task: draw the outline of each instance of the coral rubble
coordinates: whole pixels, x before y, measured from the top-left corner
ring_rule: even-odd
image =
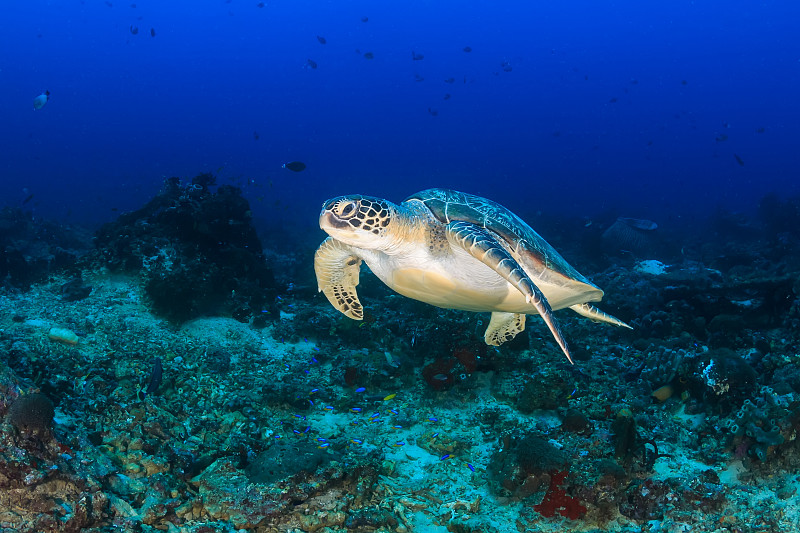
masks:
[[[796,231],[769,215],[742,238],[719,241],[692,231],[680,253],[653,238],[630,259],[616,249],[574,260],[595,265],[594,279],[607,290],[605,306],[635,326],[632,331],[607,328],[558,312],[577,359],[575,366],[566,363],[546,328],[534,319],[520,339],[496,349],[481,342],[486,316],[433,308],[392,294],[365,271],[360,286],[368,311],[362,323],[338,315],[308,283],[312,247],[283,252],[262,249],[239,191],[202,174],[186,185],[171,179],[147,205],[99,229],[93,254],[68,254],[67,264],[20,252],[41,246],[36,220],[5,211],[0,222],[17,231],[4,259],[0,311],[0,529],[12,531],[333,532],[686,531],[794,531],[800,521],[796,500],[800,421],[800,247]],[[670,266],[656,274],[636,266],[652,258]],[[33,269],[30,278],[7,266],[21,258]],[[734,222],[719,214],[713,231],[722,231]],[[789,203],[780,210],[788,221],[794,216]],[[662,226],[660,240],[678,239]],[[600,231],[581,238],[604,242]]]

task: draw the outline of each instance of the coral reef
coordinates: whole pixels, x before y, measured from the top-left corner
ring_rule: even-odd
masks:
[[[367,314],[361,323],[343,317],[318,296],[308,262],[317,240],[280,251],[261,248],[241,194],[203,174],[187,185],[171,179],[149,204],[99,230],[94,255],[26,279],[5,272],[0,305],[0,526],[15,531],[357,532],[662,531],[795,531],[800,518],[796,505],[796,473],[800,467],[800,281],[800,254],[790,246],[797,240],[781,220],[757,223],[722,213],[715,214],[714,229],[747,226],[747,235],[730,230],[724,242],[695,231],[676,236],[666,227],[651,253],[666,266],[660,275],[637,270],[634,259],[605,252],[600,229],[573,220],[556,232],[577,263],[595,266],[592,279],[607,291],[603,307],[635,325],[633,330],[610,329],[557,310],[561,326],[575,354],[576,365],[567,364],[544,324],[532,317],[525,332],[504,347],[486,347],[481,338],[487,316],[434,308],[394,295],[365,270],[359,287]],[[16,219],[24,239],[42,235],[34,218]],[[14,251],[32,245],[16,240]]]
[[[210,174],[200,174],[184,187],[176,177],[168,179],[160,193],[139,210],[120,216],[117,221],[105,225],[98,230],[95,241],[100,261],[111,269],[141,274],[145,279],[145,290],[155,312],[175,322],[182,322],[199,316],[215,314],[232,315],[245,321],[268,310],[275,285],[272,272],[265,260],[260,242],[252,223],[248,204],[237,187],[223,185],[212,191],[216,179]]]
[[[32,213],[19,208],[3,207],[0,211],[0,287],[10,287],[18,289],[28,289],[32,283],[42,281],[49,275],[76,269],[78,261],[91,250],[91,233],[83,228],[36,218]]]
[[[762,461],[766,460],[769,452],[785,442],[783,431],[791,428],[791,408],[790,401],[791,395],[781,397],[768,387],[763,387],[753,403],[749,398],[743,401],[740,409],[730,417],[725,419],[725,424],[730,430],[732,435],[731,442],[736,454],[740,456],[745,453]]]
[[[39,393],[32,393],[21,396],[14,401],[11,405],[8,417],[9,421],[21,432],[32,434],[42,434],[49,430],[54,418],[54,407],[52,402],[46,395]]]
[[[656,236],[657,225],[654,221],[623,217],[619,217],[612,225],[608,227],[602,235],[603,240],[611,252],[631,252],[640,257],[644,257],[654,252],[658,247],[658,240]]]

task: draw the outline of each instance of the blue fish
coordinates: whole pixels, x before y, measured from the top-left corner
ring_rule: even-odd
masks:
[[[50,95],[50,91],[46,91],[34,98],[33,103],[34,110],[40,110],[48,103]]]

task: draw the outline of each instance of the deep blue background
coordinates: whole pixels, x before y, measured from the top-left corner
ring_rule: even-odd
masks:
[[[19,205],[31,192],[35,198],[25,206],[44,216],[83,222],[105,221],[148,200],[167,176],[191,177],[202,171],[218,171],[221,181],[242,184],[258,218],[313,225],[324,198],[353,191],[397,200],[430,186],[452,187],[493,198],[525,216],[538,210],[590,216],[608,209],[655,220],[693,215],[718,208],[753,210],[765,192],[799,193],[800,39],[796,39],[800,3],[784,1],[543,2],[524,0],[501,2],[410,1],[401,2],[270,0],[262,8],[253,0],[127,2],[29,0],[3,3],[4,32],[0,32],[0,106],[2,121],[0,172],[0,204]],[[46,89],[53,94],[45,109],[33,111],[32,99]],[[308,170],[297,174],[281,169],[282,162],[304,160]],[[425,56],[412,61],[412,51]]]

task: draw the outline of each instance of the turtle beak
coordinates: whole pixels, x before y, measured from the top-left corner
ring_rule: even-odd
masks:
[[[342,220],[331,211],[324,208],[320,214],[319,221],[320,228],[330,234],[330,229],[345,229],[350,227],[348,223]]]
[[[319,216],[319,227],[327,232],[327,228],[331,226],[332,213],[328,210],[323,207],[323,208]]]

